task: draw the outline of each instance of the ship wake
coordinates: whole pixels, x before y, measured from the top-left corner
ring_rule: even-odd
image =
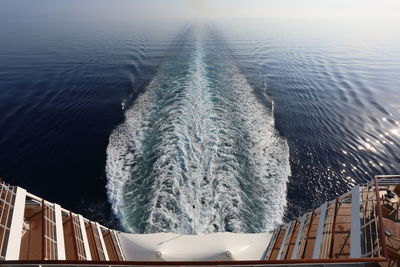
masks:
[[[178,39],[159,68],[158,72],[146,89],[126,111],[125,121],[112,132],[107,150],[106,172],[108,180],[107,186],[109,199],[126,230],[138,233],[147,233],[171,231],[184,234],[207,233],[222,231],[245,232],[260,232],[272,229],[282,218],[286,202],[286,184],[290,171],[288,146],[286,141],[279,136],[275,128],[272,112],[261,102],[214,31],[209,28],[193,26],[187,29]]]

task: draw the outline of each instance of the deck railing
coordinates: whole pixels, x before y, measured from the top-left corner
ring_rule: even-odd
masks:
[[[56,225],[55,210],[53,205],[49,205],[42,199],[42,239],[43,237],[42,244],[42,258],[48,260],[57,260],[57,246]]]
[[[0,181],[0,209],[1,207],[0,214],[0,260],[4,260],[6,255],[7,243],[9,237],[11,225],[11,218],[13,211],[16,192],[16,186],[11,186]]]
[[[381,231],[381,216],[379,198],[376,193],[377,193],[377,189],[374,180],[367,183],[361,190],[361,223],[362,243],[362,257],[378,257],[382,256],[386,258],[385,253],[384,245],[385,241]]]
[[[66,209],[61,208],[58,204],[52,203],[34,195],[19,187],[9,185],[0,180],[0,260],[2,264],[11,260],[17,260],[21,262],[28,261],[58,261],[67,260],[79,262],[92,260],[92,253],[95,260],[102,261],[109,261],[111,257],[115,261],[121,261],[125,260],[120,244],[115,231],[87,219]]]
[[[246,261],[225,261],[167,262],[138,262],[126,261],[116,232],[64,209],[57,210],[56,204],[48,202],[26,192],[27,199],[31,198],[42,211],[43,233],[43,255],[41,260],[15,261],[6,261],[10,264],[30,263],[35,264],[50,263],[75,263],[81,265],[87,264],[128,265],[253,265],[299,264],[344,263],[380,262],[388,259],[383,222],[382,205],[381,199],[383,192],[400,184],[400,175],[393,175],[389,176],[376,176],[368,183],[355,186],[352,190],[312,211],[287,224],[279,226],[273,233],[271,240],[262,260]],[[70,226],[73,237],[76,259],[66,258],[62,261],[57,261],[56,252],[59,247],[56,232],[56,213],[65,218],[69,217]],[[0,203],[2,207],[0,215],[0,241],[4,238],[6,231],[11,227],[6,223],[9,221],[8,217],[12,212],[13,199],[17,193],[16,189],[0,182]],[[4,249],[4,243],[0,243],[1,253]],[[66,225],[67,221],[63,221],[62,225]],[[0,259],[5,259],[2,253]]]
[[[400,175],[382,175],[374,177],[370,182],[365,184],[356,186],[350,191],[334,200],[325,203],[320,207],[311,213],[308,213],[293,221],[281,226],[278,230],[274,232],[271,242],[266,252],[265,259],[270,260],[282,260],[286,262],[289,260],[309,260],[336,259],[340,258],[349,259],[362,258],[367,261],[379,258],[384,259],[388,258],[384,232],[381,197],[382,191],[400,184]],[[287,251],[293,251],[292,255],[288,255]],[[290,240],[297,240],[294,243]],[[292,236],[289,240],[287,236]],[[291,250],[290,246],[295,246]],[[312,255],[309,253],[312,249]]]

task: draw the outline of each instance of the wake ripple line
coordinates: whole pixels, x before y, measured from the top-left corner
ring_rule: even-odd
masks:
[[[110,137],[107,153],[106,171],[108,179],[108,194],[114,210],[127,230],[146,233],[169,231],[181,233],[207,233],[221,231],[248,232],[258,232],[271,229],[281,221],[286,203],[286,183],[290,173],[288,145],[275,131],[273,117],[266,107],[262,105],[228,53],[208,30],[192,28],[179,39],[179,49],[172,51],[145,92],[137,98],[133,106],[125,112],[126,120],[114,130]]]

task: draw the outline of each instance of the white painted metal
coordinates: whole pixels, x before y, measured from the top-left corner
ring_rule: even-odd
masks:
[[[113,233],[117,243],[116,245],[119,247],[119,250],[123,259],[124,261],[125,259],[124,253],[121,246],[120,241],[118,237],[117,232],[114,230],[112,230]]]
[[[316,239],[313,251],[313,255],[312,258],[315,259],[319,259],[321,247],[323,233],[327,210],[327,202],[325,202],[321,207],[319,221],[318,228],[317,232]]]
[[[305,213],[302,217],[298,232],[297,237],[295,242],[295,246],[292,254],[291,259],[297,259],[299,247],[302,240],[304,227],[305,223],[308,213]]]
[[[352,207],[351,226],[351,230],[350,239],[351,237],[350,246],[350,258],[360,258],[361,256],[361,235],[360,214],[360,189],[359,185],[357,185],[351,190],[352,196]]]
[[[273,249],[275,243],[278,237],[280,230],[281,226],[279,226],[275,228],[275,229],[272,233],[272,235],[269,241],[268,243],[267,241],[267,248],[264,255],[261,259],[266,260],[268,260],[270,256]]]
[[[257,260],[261,259],[265,251],[265,244],[270,242],[272,232],[255,234],[231,233],[220,233],[193,235],[185,235],[174,233],[140,234],[136,234],[118,233],[118,238],[127,261],[176,261],[229,260]],[[227,252],[230,251],[230,257]]]
[[[39,203],[43,202],[42,201],[42,198],[41,198],[37,196],[32,194],[33,193],[26,192],[26,195],[27,197],[35,200]],[[45,202],[47,202],[46,200]]]
[[[56,226],[56,230],[57,250],[57,260],[64,260],[66,259],[65,246],[64,237],[63,226],[61,209],[60,205],[56,204],[54,204],[55,218]]]
[[[85,252],[86,256],[86,260],[92,260],[91,254],[90,251],[89,244],[87,236],[86,229],[82,215],[78,215],[78,219],[79,219],[82,236],[84,247]]]
[[[8,241],[6,254],[5,255],[5,260],[19,260],[19,256],[20,250],[24,216],[26,196],[26,190],[19,187],[17,187],[15,200],[11,222],[11,224]]]
[[[105,244],[102,233],[100,227],[100,226],[96,221],[95,226],[96,224],[96,229],[97,229],[101,245],[106,261],[109,261],[109,258],[107,250]]]
[[[277,258],[277,260],[279,260],[281,259],[283,255],[286,250],[287,246],[286,245],[287,239],[289,236],[289,234],[293,224],[293,221],[291,221],[287,224],[287,228],[285,232],[284,238],[281,244],[281,245]]]

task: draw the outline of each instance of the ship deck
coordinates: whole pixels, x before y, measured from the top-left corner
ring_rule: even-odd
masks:
[[[400,176],[376,176],[370,182],[356,186],[349,192],[294,220],[280,226],[270,233],[260,234],[257,238],[219,233],[219,236],[188,236],[176,235],[169,246],[157,241],[162,235],[150,237],[150,235],[133,235],[117,232],[29,193],[22,188],[0,183],[0,259],[3,266],[26,265],[93,265],[105,266],[118,265],[140,266],[147,265],[210,265],[229,266],[238,265],[243,266],[266,265],[270,266],[311,265],[331,264],[338,265],[354,265],[377,264],[395,266],[400,264]],[[243,254],[244,248],[251,249]],[[266,240],[260,240],[260,236]]]
[[[275,231],[267,256],[267,260],[277,260],[288,261],[296,259],[308,260],[319,259],[330,259],[334,261],[342,259],[362,258],[366,259],[387,258],[391,261],[399,263],[400,251],[400,217],[399,210],[400,176],[376,176],[372,181],[364,185],[356,186],[349,192],[329,202],[323,204],[320,208],[305,214],[300,218],[282,226]]]

